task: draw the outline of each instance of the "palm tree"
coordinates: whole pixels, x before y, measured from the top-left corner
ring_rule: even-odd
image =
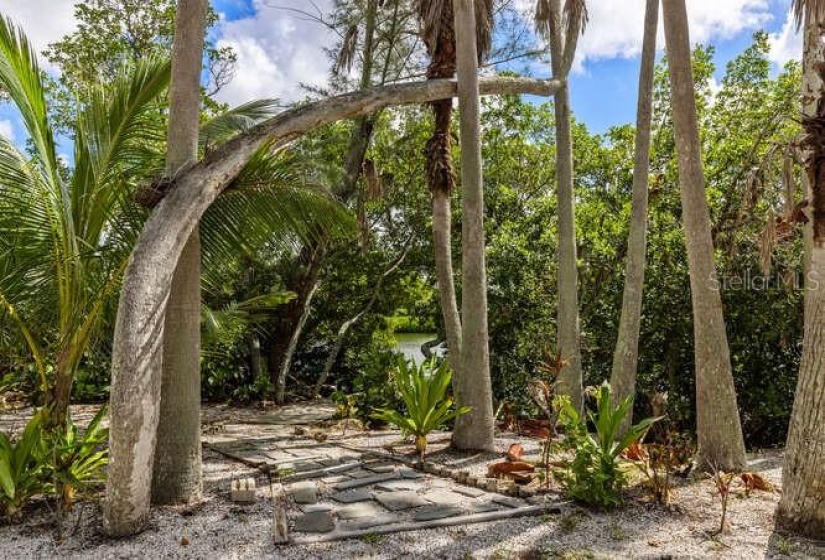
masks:
[[[635,156],[633,178],[633,197],[622,309],[617,342],[614,354],[611,381],[615,404],[635,394],[635,389],[638,358],[638,348],[644,284],[647,224],[653,90],[659,6],[660,0],[647,0],[640,74],[636,132]],[[631,426],[632,414],[623,419],[622,432]]]
[[[576,248],[574,189],[573,148],[571,125],[570,96],[568,78],[574,59],[579,36],[585,28],[588,16],[585,0],[566,0],[563,7],[560,0],[537,0],[535,19],[537,30],[548,40],[549,44],[554,78],[561,80],[563,85],[556,93],[554,105],[556,125],[556,167],[558,210],[558,287],[557,350],[568,365],[557,376],[557,389],[560,394],[568,396],[575,409],[582,410],[582,374],[578,301],[578,281]]]
[[[455,382],[456,397],[460,405],[465,404],[462,393],[465,376],[463,360],[462,325],[455,291],[451,243],[451,214],[450,195],[455,184],[455,173],[451,154],[452,144],[451,133],[452,99],[445,99],[432,103],[435,122],[435,129],[425,148],[427,163],[427,180],[432,196],[433,221],[436,273],[442,312]],[[421,24],[420,35],[426,46],[430,59],[427,75],[427,79],[453,78],[456,71],[456,42],[453,0],[416,0],[415,7]],[[487,53],[491,47],[492,9],[490,0],[481,0],[475,3],[476,13],[476,47],[480,57]],[[461,431],[455,440],[461,442]]]
[[[201,390],[200,385],[201,248],[200,230],[196,227],[183,252],[174,275],[165,317],[160,415],[153,472],[152,499],[156,504],[199,502],[202,492],[201,472],[200,413]],[[201,73],[208,5],[207,0],[178,0],[170,84],[166,175],[172,178],[178,170],[198,161],[199,121],[201,110]]]
[[[141,175],[145,146],[163,142],[152,123],[157,113],[155,101],[168,85],[169,64],[156,58],[142,61],[130,72],[122,71],[110,86],[96,88],[74,122],[74,167],[69,171],[60,159],[48,110],[44,81],[33,50],[24,33],[5,17],[0,20],[0,85],[19,112],[29,138],[30,155],[23,153],[10,140],[0,137],[0,308],[15,323],[25,339],[39,375],[41,388],[51,409],[51,424],[63,425],[68,407],[74,373],[101,325],[111,296],[115,294],[129,255],[139,217],[130,197],[131,177]]]
[[[825,4],[822,0],[794,0],[794,7],[798,26],[804,26],[804,43],[802,95],[804,138],[803,143],[807,152],[807,172],[813,207],[813,244],[806,277],[803,350],[787,441],[783,474],[782,494],[777,513],[777,525],[785,531],[819,539],[825,534],[825,487],[822,482],[825,478],[825,433],[822,428],[825,411],[825,374],[823,328],[825,321],[825,291],[821,286],[825,273]]]
[[[478,2],[475,9],[473,0],[454,0],[458,86],[460,109],[460,134],[462,149],[461,167],[463,192],[462,243],[462,338],[463,342],[461,359],[464,372],[457,385],[460,404],[469,408],[469,414],[457,416],[453,434],[453,445],[459,449],[494,449],[494,418],[489,358],[485,252],[483,171],[479,99],[476,9],[489,11],[481,14],[481,24],[490,26],[492,2]]]
[[[663,0],[663,13],[672,97],[672,108],[686,243],[689,267],[694,326],[697,426],[699,454],[698,461],[702,468],[717,468],[727,471],[741,470],[746,464],[745,449],[737,405],[719,287],[714,260],[714,251],[701,156],[688,25],[685,0]]]

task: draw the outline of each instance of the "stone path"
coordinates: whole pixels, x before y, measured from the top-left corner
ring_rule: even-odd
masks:
[[[269,474],[272,481],[283,481],[292,542],[313,542],[346,538],[373,533],[383,533],[539,514],[559,507],[559,503],[541,496],[521,497],[503,495],[495,480],[483,483],[491,489],[481,489],[458,482],[464,478],[438,466],[421,471],[411,467],[411,461],[402,457],[386,457],[374,451],[364,451],[347,446],[345,441],[311,441],[309,429],[296,428],[296,419],[312,422],[320,421],[330,411],[300,412],[286,409],[281,415],[271,414],[261,425],[247,420],[224,424],[218,432],[204,434],[204,442],[211,449]],[[517,489],[508,486],[510,493],[518,494]]]

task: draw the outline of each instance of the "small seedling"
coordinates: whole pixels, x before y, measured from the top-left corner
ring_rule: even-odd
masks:
[[[383,540],[384,537],[382,535],[375,533],[370,533],[360,537],[361,541],[367,544],[373,545],[380,544]]]

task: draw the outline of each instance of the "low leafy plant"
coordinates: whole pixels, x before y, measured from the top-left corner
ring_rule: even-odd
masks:
[[[38,455],[38,450],[43,438],[43,416],[37,412],[28,422],[20,436],[15,440],[5,433],[0,433],[0,503],[3,507],[6,516],[13,519],[19,517],[22,505],[34,495],[44,491],[45,485],[43,480],[42,463]]]
[[[46,479],[51,482],[53,491],[60,497],[62,507],[69,511],[73,504],[75,492],[85,490],[90,484],[102,481],[104,468],[108,461],[108,451],[105,445],[108,438],[108,429],[101,428],[101,422],[106,412],[106,407],[101,407],[82,435],[70,415],[67,419],[65,430],[58,430],[48,434],[43,455],[44,472]]]
[[[395,374],[395,386],[405,404],[406,412],[392,409],[379,409],[372,416],[395,425],[406,435],[415,436],[415,445],[422,462],[426,451],[428,434],[451,420],[469,412],[471,407],[453,408],[453,399],[447,396],[447,391],[450,385],[452,374],[446,361],[438,365],[433,361],[428,361],[418,365],[399,357]]]
[[[629,447],[640,440],[654,422],[661,418],[648,418],[629,428],[626,433],[621,434],[620,429],[623,419],[630,413],[632,406],[632,397],[625,398],[616,406],[612,406],[610,386],[606,381],[595,392],[596,412],[587,411],[587,417],[595,428],[595,434],[589,433],[587,423],[566,397],[557,397],[554,404],[559,410],[559,425],[564,429],[565,439],[558,446],[564,451],[573,453],[573,459],[566,461],[565,468],[555,471],[555,475],[569,496],[575,500],[598,507],[610,507],[620,503],[620,492],[627,483],[627,477],[621,466],[621,455]]]

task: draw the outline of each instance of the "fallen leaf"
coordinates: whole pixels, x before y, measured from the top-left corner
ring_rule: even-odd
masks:
[[[507,453],[507,460],[513,462],[520,461],[524,453],[524,449],[522,445],[518,443],[514,443],[509,446]]]
[[[741,479],[748,491],[753,490],[761,490],[770,492],[774,490],[774,485],[760,474],[755,472],[745,472],[740,475]]]
[[[181,538],[180,542],[181,546],[187,546],[191,543],[190,542],[185,536]]]

